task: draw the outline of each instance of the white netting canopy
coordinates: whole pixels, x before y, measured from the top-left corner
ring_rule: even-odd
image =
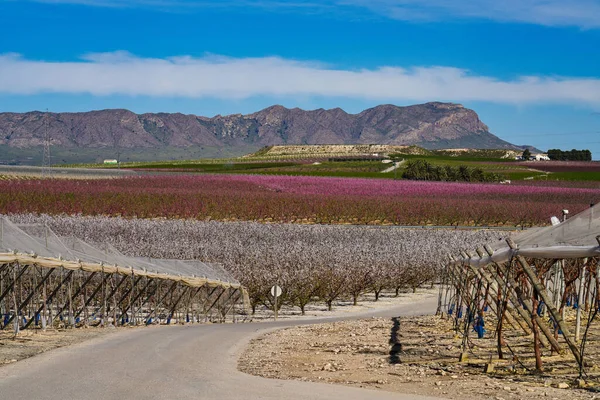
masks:
[[[219,264],[205,263],[198,260],[155,259],[127,256],[121,253],[108,243],[98,246],[94,246],[75,237],[59,237],[47,226],[36,224],[15,224],[6,218],[0,218],[0,254],[7,260],[11,260],[18,255],[33,257],[40,263],[55,264],[59,265],[64,261],[65,266],[85,263],[85,269],[93,270],[95,265],[104,268],[115,268],[119,270],[133,270],[140,274],[145,274],[157,276],[179,277],[187,282],[208,282],[212,284],[222,283],[224,285],[239,286],[239,282]]]
[[[515,255],[536,258],[554,258],[559,259],[596,257],[600,256],[600,205],[596,205],[556,225],[540,228],[529,229],[511,237],[518,247],[512,250],[504,240],[489,244],[494,251],[491,257],[487,255],[483,257],[460,258],[457,262],[466,262],[479,268],[494,262],[498,263],[507,261]]]

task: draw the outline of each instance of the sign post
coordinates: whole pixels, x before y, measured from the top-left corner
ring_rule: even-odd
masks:
[[[274,298],[274,319],[277,320],[278,314],[278,298],[282,293],[282,289],[276,284],[271,288],[270,292],[271,294]]]

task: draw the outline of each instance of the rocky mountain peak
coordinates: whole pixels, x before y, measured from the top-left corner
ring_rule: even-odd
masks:
[[[199,148],[198,153],[200,157],[204,147],[227,150],[227,154],[245,153],[249,149],[278,144],[373,144],[416,145],[430,149],[449,148],[515,148],[517,147],[494,136],[474,111],[454,103],[432,102],[402,107],[390,104],[379,105],[355,114],[350,114],[340,108],[311,110],[307,111],[297,108],[289,109],[280,105],[275,105],[251,114],[218,115],[212,118],[178,113],[153,113],[137,114],[125,109],[101,110],[79,113],[42,113],[38,111],[26,113],[0,113],[0,145],[12,148],[25,148],[41,146],[46,126],[53,146],[69,149],[86,148],[155,149]]]

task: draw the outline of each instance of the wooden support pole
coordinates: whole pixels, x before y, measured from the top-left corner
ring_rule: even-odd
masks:
[[[531,316],[524,312],[515,294],[511,289],[510,278],[507,274],[507,271],[494,262],[495,267],[502,272],[506,279],[504,279],[495,271],[490,271],[489,274],[490,279],[497,283],[499,292],[496,293],[496,298],[501,297],[502,292],[506,293],[506,298],[513,306],[509,304],[506,305],[508,313],[512,313],[516,312],[520,318],[513,315],[527,336],[530,334],[533,327],[530,320]],[[506,285],[508,281],[509,285]],[[524,323],[527,326],[523,326]]]
[[[168,319],[169,323],[173,316],[179,303],[189,288],[189,286],[186,286],[180,295],[172,306]]]
[[[0,273],[0,293],[4,293],[4,287],[6,278],[4,277],[8,275],[3,272],[8,269],[9,264],[6,264],[1,266]],[[4,318],[1,318],[7,308],[4,303],[0,300],[0,326],[2,326],[2,319]]]
[[[46,305],[51,303],[54,297],[58,292],[62,286],[66,283],[67,280],[69,280],[71,275],[74,271],[70,270],[67,274],[60,282],[57,286],[46,299],[44,305],[43,305],[38,309],[36,313],[38,313],[42,311],[42,309],[45,309]],[[26,329],[33,321],[31,320],[26,323],[23,329]]]
[[[104,327],[106,326],[107,318],[107,294],[106,289],[107,285],[106,285],[109,275],[104,273],[104,266],[102,263],[102,272],[103,278],[106,277],[107,279],[103,279],[102,282],[102,296],[101,317],[101,326]]]
[[[449,270],[450,277],[451,277],[455,287],[456,307],[462,306],[463,301],[465,301],[465,297],[469,295],[465,288],[468,278],[461,275],[465,274],[464,270],[454,267]]]
[[[492,275],[488,275],[484,270],[477,270],[474,266],[469,265],[470,269],[479,277],[485,281],[489,285],[489,289],[493,296],[499,297],[498,296],[499,293],[493,284],[495,282],[502,289],[503,283],[498,280],[496,276]],[[514,309],[506,306],[506,314],[503,313],[503,317],[511,326],[515,327],[515,322],[523,330],[526,335],[530,333],[525,326],[522,325],[520,319],[514,315]],[[500,310],[495,309],[491,301],[490,306],[498,318],[500,318],[499,314]]]
[[[157,313],[158,309],[163,303],[167,296],[172,293],[178,282],[174,281],[169,288],[163,295],[156,304],[154,309],[150,311],[145,320],[145,323],[148,324],[149,319],[156,313]]]
[[[117,303],[116,292],[121,284],[126,280],[126,277],[122,277],[122,278],[116,286],[114,282],[115,280],[115,274],[113,273],[110,278],[111,286],[112,287],[111,294],[108,299],[110,300],[112,297],[112,307],[113,327],[115,327],[116,329],[117,323]]]
[[[123,277],[117,284],[117,285],[112,288],[111,291],[107,297],[107,299],[108,299],[112,298],[120,287],[127,279],[127,277]]]
[[[154,296],[150,296],[151,301],[148,307],[148,315],[154,308],[155,310],[158,304],[158,301],[161,295],[161,289],[163,285],[163,280],[161,279],[156,279],[156,288]],[[144,317],[144,322],[147,326],[148,320]]]
[[[68,292],[68,302],[69,312],[68,317],[69,325],[72,326],[74,325],[73,310],[73,302],[76,297],[77,297],[81,290],[77,290],[77,291],[73,296],[73,281],[74,279],[72,275],[70,280],[69,280],[67,288]]]
[[[28,304],[35,294],[40,288],[43,284],[50,276],[54,271],[54,269],[50,269],[40,282],[38,283],[33,291],[31,291],[27,297],[21,304],[16,307],[15,314],[13,315],[7,320],[6,325],[10,324],[10,323],[14,318],[14,317],[19,315],[20,311],[22,311],[24,307]],[[34,318],[30,319],[31,320],[35,320],[35,316]]]
[[[81,314],[89,305],[93,300],[98,292],[101,290],[104,285],[105,280],[107,280],[109,276],[103,276],[101,282],[94,289],[92,293],[87,299],[84,304],[77,312],[74,317],[74,319],[77,319]],[[86,282],[86,285],[88,281],[89,283],[89,278]]]
[[[138,276],[134,281],[132,278],[132,286],[127,289],[125,293],[121,296],[121,298],[118,302],[119,305],[128,297],[133,290],[133,288],[142,278],[142,276]],[[124,276],[120,283],[124,281],[129,278],[129,274],[128,276]],[[121,312],[121,316],[125,313]],[[131,300],[129,303],[131,304]]]
[[[539,335],[537,320],[534,318],[532,318],[533,328],[534,351],[536,363],[536,372],[542,372],[543,370],[541,354]],[[532,299],[533,309],[537,311],[538,301],[538,294],[532,291],[531,295]]]
[[[196,291],[190,297],[190,301],[192,304],[192,314],[194,313],[193,308],[194,300],[198,295],[203,288],[205,286],[201,286],[196,289]]]
[[[234,289],[234,290],[232,293],[232,294],[228,300],[228,307],[226,310],[225,315],[227,315],[231,309],[235,306],[241,297],[242,295],[241,289]],[[232,298],[234,293],[235,294],[237,293],[236,299],[231,302],[229,302],[229,299],[231,299],[231,296]],[[234,316],[234,321],[232,322],[235,322],[235,313]]]
[[[208,302],[214,293],[214,292],[220,287],[216,286],[208,293],[208,287],[204,286],[206,289],[207,287],[207,293],[203,302],[202,303],[203,312],[205,320],[207,320],[209,311],[206,306]]]
[[[584,299],[584,292],[586,277],[586,271],[587,257],[583,262],[580,273],[580,280],[579,284],[578,297],[578,305],[576,313],[576,321],[575,338],[575,342],[579,342],[581,331],[581,313],[583,305]]]
[[[16,283],[27,270],[29,267],[29,265],[20,266],[19,264],[20,271],[19,269],[19,274],[15,275],[13,280],[8,286],[3,293],[0,293],[0,301],[2,301],[6,295],[8,295],[12,290],[16,284]]]
[[[207,315],[209,313],[216,304],[223,294],[225,293],[226,289],[222,288],[222,290],[217,297],[213,302],[206,312]],[[215,289],[217,289],[216,287]],[[214,290],[213,291],[214,293]],[[212,295],[212,292],[211,293]]]
[[[153,281],[151,277],[149,280],[154,282],[155,284],[154,288],[148,293],[146,290],[145,294],[148,294],[146,295],[144,300],[140,303],[139,308],[140,313],[144,305],[148,303],[151,298],[156,294],[159,288],[159,282],[160,280]]]
[[[237,289],[233,289],[232,291],[231,288],[228,289],[231,290],[231,291],[230,295],[227,298],[224,303],[227,305],[231,299],[237,291]],[[221,310],[221,312],[223,316],[224,321],[225,319],[226,314],[229,309],[228,307],[227,310],[224,314]]]
[[[36,309],[36,305],[41,303],[41,300],[43,297],[41,292],[43,291],[47,282],[43,282],[43,283],[39,289],[40,290],[34,291],[34,296],[35,294],[38,298],[34,300],[34,304],[29,306],[30,312],[32,306],[34,310]],[[30,319],[34,319],[34,326],[35,328],[38,324],[38,317],[40,322],[41,321],[41,317],[37,314],[39,313],[34,312]],[[43,275],[41,267],[40,266],[39,272],[41,278],[42,276],[43,279]],[[37,274],[36,274],[34,279],[37,287]]]
[[[578,364],[581,364],[581,356],[577,347],[571,336],[571,335],[562,317],[552,304],[551,300],[547,292],[545,287],[541,284],[536,275],[523,256],[517,255],[516,257],[517,261],[525,273],[527,275],[535,290],[543,300],[559,328],[562,332],[564,338],[568,346],[575,358]],[[511,238],[505,239],[511,249],[516,250],[517,246]],[[535,316],[537,314],[533,309]]]
[[[45,282],[43,287],[42,290],[42,301],[43,299],[42,306],[37,310],[36,314],[40,314],[41,325],[43,330],[45,331],[47,327],[47,313],[48,303],[47,290],[49,282]]]
[[[134,320],[136,321],[136,325],[139,319],[139,315],[143,306],[142,300],[139,300],[139,304],[133,312],[134,314]],[[151,279],[146,276],[144,279],[145,279],[146,284],[142,291],[140,296],[138,296],[138,299],[142,296],[149,298],[149,296],[147,296],[147,290],[151,282]],[[134,305],[137,300],[138,302],[137,298],[134,302]]]
[[[131,278],[132,284],[131,289],[129,293],[129,303],[127,309],[132,308],[133,305],[133,301],[132,300],[135,295],[135,290],[140,279],[136,280],[135,281],[135,277],[133,267],[131,267]],[[132,315],[131,319],[130,324],[135,325],[136,321],[135,320],[135,316],[132,309]],[[121,311],[121,315],[127,314],[126,313],[126,312]]]
[[[17,311],[18,307],[17,303],[16,294],[17,290],[12,290],[12,299],[14,307],[15,313],[17,317],[15,321],[15,326],[14,328],[15,336],[18,335],[19,331],[19,326],[18,315]],[[16,284],[18,280],[16,272],[16,269],[13,269],[13,282]],[[9,326],[9,323],[5,324]]]
[[[123,302],[129,295],[133,289],[133,286],[137,284],[142,277],[143,276],[139,276],[135,281],[132,281],[132,286],[127,289],[118,302],[119,304]],[[130,276],[129,275],[123,277],[120,283],[121,283],[126,280],[129,279]]]
[[[88,294],[88,287],[83,288],[82,297],[82,303],[84,304],[83,311],[84,317],[83,315],[84,325],[87,326],[89,322],[89,314],[87,304],[91,303],[91,301],[93,301],[95,297],[95,293],[90,296]],[[104,277],[101,273],[101,282],[103,281]],[[75,316],[75,321],[77,322],[78,315]],[[97,289],[101,289],[101,286]]]
[[[442,302],[443,294],[444,282],[446,277],[445,274],[442,274],[442,278],[440,282],[438,294],[438,299],[436,311],[435,315],[440,315],[440,313],[443,319]],[[446,269],[444,265],[441,265],[442,270]]]
[[[514,290],[510,290],[511,300],[517,310],[524,311],[519,308],[519,304],[522,304],[527,314],[526,313],[528,325],[533,329],[531,318],[535,319],[538,327],[541,331],[554,351],[562,354],[563,352],[561,347],[545,322],[537,313],[537,309],[534,308],[531,300],[524,297],[522,293],[517,297]],[[507,269],[499,265],[498,266],[499,268],[508,279],[511,288],[515,288],[518,287],[518,283],[511,276],[507,274]]]
[[[73,296],[73,298],[77,297],[81,292],[84,287],[86,286],[96,273],[97,272],[92,272],[90,276],[86,279],[82,285],[78,288]],[[68,281],[71,282],[72,280],[72,275],[74,271],[70,270],[64,278],[62,283],[61,284],[57,289],[61,287],[62,285]],[[54,317],[53,320],[59,317],[65,309],[66,307],[67,309],[67,304],[65,303],[58,311]],[[69,305],[72,301],[71,298],[70,300],[69,298]]]
[[[122,310],[122,314],[126,314],[132,306],[144,293],[144,292],[149,286],[152,282],[152,280],[148,280],[148,281],[142,290],[138,291],[138,292],[129,304]],[[150,297],[149,295],[148,298]]]
[[[529,327],[529,328],[533,330],[532,317],[536,320],[537,325],[554,351],[561,353],[563,352],[560,345],[557,341],[545,322],[537,314],[537,310],[533,308],[531,302],[523,296],[517,297],[514,290],[518,285],[516,281],[508,273],[508,269],[496,263],[494,263],[506,278],[508,285],[507,287],[500,277],[493,273],[492,274],[498,282],[502,282],[505,290],[508,290],[509,297],[515,308]],[[493,250],[486,244],[484,247],[486,251],[490,256],[493,254]],[[522,303],[527,315],[519,306],[520,302]]]

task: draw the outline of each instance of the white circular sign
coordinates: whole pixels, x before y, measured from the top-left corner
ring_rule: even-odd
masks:
[[[282,292],[282,288],[277,285],[275,285],[271,288],[270,292],[273,297],[277,297],[281,296]]]

